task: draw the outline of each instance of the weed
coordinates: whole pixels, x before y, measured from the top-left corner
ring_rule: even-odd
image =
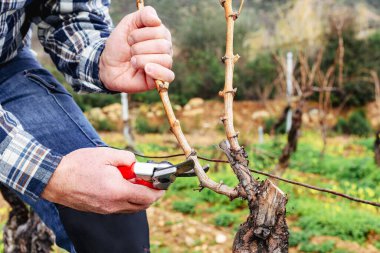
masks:
[[[304,252],[322,253],[326,253],[330,252],[334,249],[335,245],[335,242],[333,241],[327,241],[321,244],[302,243],[300,246],[300,250]]]
[[[302,243],[304,243],[308,242],[310,238],[310,234],[303,231],[301,232],[290,232],[289,243],[289,245],[290,247],[294,247]]]
[[[196,205],[194,203],[190,202],[189,202],[175,201],[177,202],[173,202],[173,209],[182,213],[187,214],[193,214],[195,213],[195,209]]]
[[[214,220],[214,224],[217,226],[228,227],[235,223],[237,220],[237,216],[229,213],[222,213],[218,215],[217,215]]]

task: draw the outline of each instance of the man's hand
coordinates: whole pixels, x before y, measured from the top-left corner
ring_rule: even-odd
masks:
[[[131,93],[146,91],[155,88],[154,79],[170,82],[174,80],[174,74],[171,70],[173,53],[172,48],[171,35],[169,31],[161,22],[156,12],[153,8],[148,6],[123,18],[113,31],[107,40],[105,48],[100,58],[99,67],[99,73],[100,79],[108,90]]]
[[[109,148],[87,148],[76,150],[64,157],[51,178],[42,195],[42,197],[50,201],[83,211],[87,211],[106,214],[120,212],[134,212],[146,209],[163,195],[164,191],[160,191],[132,183],[124,179],[116,166],[129,165],[135,161],[134,155],[130,152],[117,150]]]

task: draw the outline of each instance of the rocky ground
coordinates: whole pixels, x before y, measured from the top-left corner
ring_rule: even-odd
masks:
[[[200,98],[192,98],[185,106],[173,105],[174,109],[183,129],[186,134],[197,133],[212,135],[216,131],[222,132],[223,130],[220,120],[224,109],[222,101],[205,101]],[[256,133],[259,126],[265,126],[265,122],[269,119],[277,119],[282,113],[285,106],[285,102],[276,100],[263,103],[255,101],[236,101],[234,104],[234,116],[236,129],[243,133]],[[134,104],[130,110],[130,116],[133,126],[140,119],[145,119],[150,126],[158,129],[162,132],[168,131],[168,127],[164,110],[161,103],[148,105],[146,104]],[[121,130],[123,126],[121,114],[121,104],[113,104],[102,108],[94,108],[86,113],[86,115],[95,127],[100,125],[104,122],[108,122],[113,130]],[[324,115],[318,108],[318,104],[314,102],[308,102],[305,107],[303,117],[303,127],[307,128],[318,129],[319,127],[320,117]],[[380,126],[380,111],[374,102],[367,105],[364,109],[373,128],[376,129]],[[338,108],[330,111],[326,117],[328,126],[332,127],[336,124],[338,117],[346,117],[352,110],[340,111]]]

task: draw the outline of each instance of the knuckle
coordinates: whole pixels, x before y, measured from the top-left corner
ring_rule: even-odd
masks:
[[[118,210],[114,205],[110,204],[107,204],[103,206],[102,213],[105,214],[110,214],[118,212]]]
[[[170,41],[166,40],[165,39],[166,43],[166,49],[167,51],[166,52],[170,54],[170,53],[172,50],[172,43]]]
[[[127,42],[131,45],[135,44],[136,38],[137,40],[136,35],[136,31],[138,30],[133,30],[135,31],[132,31],[128,37],[127,41],[129,41]]]
[[[143,10],[144,10],[148,13],[152,13],[152,11],[155,12],[155,9],[151,6],[145,6]]]
[[[169,62],[169,66],[167,66],[171,69],[173,65],[173,60],[171,56],[170,55]]]
[[[131,55],[135,55],[136,53],[136,44],[135,44],[131,46],[130,49]]]
[[[160,46],[160,50],[161,52],[170,54],[170,53],[172,46],[171,42],[165,39],[163,39],[162,41],[161,39]]]
[[[130,159],[135,159],[135,154],[129,151],[126,151],[126,153]]]
[[[104,214],[109,214],[116,211],[114,207],[113,203],[107,196],[103,196],[103,197],[97,200],[95,205],[96,206],[94,206],[96,210],[99,210],[99,213]]]
[[[149,195],[148,197],[147,195],[146,204],[149,205],[155,202],[156,201],[156,197],[152,195]]]
[[[171,72],[170,76],[169,80],[170,78],[169,82],[171,82],[175,80],[175,76],[174,72]]]
[[[171,41],[171,34],[169,29],[163,25],[162,26],[162,32],[165,38],[166,38]]]
[[[169,68],[172,68],[173,62],[173,60],[171,56],[167,54],[163,56],[162,61],[163,59],[162,65]]]

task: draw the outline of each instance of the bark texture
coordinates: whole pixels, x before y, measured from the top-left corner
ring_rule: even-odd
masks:
[[[241,225],[235,237],[233,247],[233,252],[248,253],[248,252],[269,253],[279,253],[288,252],[288,237],[289,235],[285,217],[286,215],[286,211],[285,207],[288,200],[284,197],[284,193],[269,180],[266,180],[257,184],[256,193],[256,206],[249,216],[246,222]]]
[[[272,127],[270,131],[270,132],[272,136],[276,134],[277,128],[278,130],[281,125],[285,124],[288,112],[291,110],[291,105],[290,107],[289,105],[285,107],[281,115]]]
[[[8,202],[12,209],[7,222],[3,229],[4,230],[3,234],[4,252],[7,253],[46,253],[51,252],[55,239],[54,235],[41,220],[38,215],[28,208],[16,194],[8,189],[4,185],[0,184],[1,193],[4,199]]]
[[[376,135],[374,145],[375,161],[376,165],[380,167],[380,133],[379,129],[376,133]]]
[[[220,143],[220,147],[226,155],[229,161],[231,167],[239,180],[238,193],[244,192],[248,202],[250,214],[245,223],[240,226],[234,241],[233,248],[233,253],[243,253],[247,252],[258,253],[265,253],[274,252],[279,253],[288,252],[288,229],[285,218],[287,200],[285,194],[272,183],[268,180],[263,183],[255,181],[248,167],[249,163],[245,149],[238,143],[238,137],[239,133],[235,131],[234,125],[233,108],[233,102],[237,89],[233,87],[234,64],[239,60],[239,55],[233,53],[234,29],[234,25],[241,12],[244,1],[241,1],[240,7],[238,11],[234,12],[232,6],[232,0],[219,0],[224,9],[226,22],[226,49],[225,54],[222,60],[225,66],[225,80],[224,89],[218,93],[224,100],[224,114],[221,120],[224,126],[227,140]]]
[[[302,124],[302,116],[303,112],[302,110],[303,104],[301,101],[300,104],[293,113],[292,118],[292,125],[287,137],[287,143],[282,152],[281,156],[280,156],[278,165],[275,171],[276,176],[277,175],[282,175],[288,167],[289,165],[289,161],[292,154],[296,151],[301,128]]]
[[[262,182],[255,181],[252,176],[249,170],[245,152],[243,148],[239,151],[232,151],[229,146],[229,142],[225,141],[220,144],[220,148],[224,151],[233,169],[239,180],[241,188],[245,191],[248,198],[248,202],[250,213],[245,223],[241,224],[234,240],[232,251],[234,253],[284,253],[288,252],[288,239],[289,235],[286,220],[286,207],[287,199],[285,194],[269,180]]]

